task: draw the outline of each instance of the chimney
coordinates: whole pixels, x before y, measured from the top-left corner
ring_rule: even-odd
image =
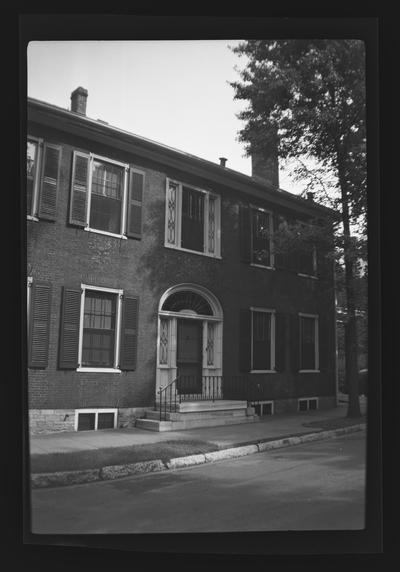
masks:
[[[226,163],[227,159],[223,157],[221,157],[219,158],[220,164],[221,167],[225,167],[226,165]]]
[[[71,111],[84,115],[86,115],[86,108],[88,92],[87,90],[81,87],[77,87],[71,94]]]
[[[278,137],[275,133],[273,151],[267,155],[261,154],[257,152],[251,152],[252,178],[261,183],[266,183],[274,187],[279,188],[279,173],[278,150]]]

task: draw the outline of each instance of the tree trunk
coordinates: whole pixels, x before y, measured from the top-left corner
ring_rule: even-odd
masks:
[[[341,188],[342,217],[344,236],[345,285],[346,296],[347,316],[345,323],[345,373],[348,390],[349,399],[347,417],[357,417],[361,416],[358,386],[358,355],[355,299],[354,282],[353,256],[351,251],[352,247],[352,240],[350,228],[349,204],[345,181],[342,175],[343,171],[340,167],[344,164],[338,160],[338,164],[339,180]]]

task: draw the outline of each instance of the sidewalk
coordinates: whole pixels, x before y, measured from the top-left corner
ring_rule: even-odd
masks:
[[[223,457],[222,453],[228,450],[232,452],[231,456],[239,456],[239,448],[243,454],[260,451],[260,444],[264,443],[263,449],[302,442],[309,434],[311,438],[323,438],[353,430],[360,430],[365,422],[365,418],[350,420],[346,418],[347,410],[346,396],[340,395],[338,408],[297,413],[284,414],[262,418],[259,422],[245,424],[192,429],[183,431],[153,432],[137,428],[94,431],[68,432],[31,436],[30,441],[30,451],[32,466],[32,486],[53,486],[59,484],[70,484],[104,477],[107,472],[100,464],[102,456],[108,452],[119,453],[124,461],[118,465],[120,470],[107,471],[115,478],[128,474],[158,470],[213,460]],[[85,471],[68,470],[69,459],[83,458]],[[35,466],[48,466],[47,474],[52,473],[53,477],[45,479],[45,475],[33,474],[44,471],[36,471]],[[360,397],[361,413],[366,414],[367,403],[365,397]],[[181,461],[169,457],[167,450],[173,455],[175,451],[184,451],[184,456],[177,454]],[[135,459],[136,452],[141,452],[138,457],[141,463],[129,463],[129,459]],[[62,472],[57,472],[57,465],[61,463],[63,468]],[[73,472],[65,479],[60,475]],[[156,457],[152,458],[152,451],[158,452]],[[135,465],[144,465],[142,472],[139,466],[135,469]],[[78,473],[88,473],[80,478]],[[97,473],[89,470],[92,466]],[[54,458],[54,467],[50,466]],[[197,457],[188,461],[189,457]],[[130,471],[125,467],[131,467]]]

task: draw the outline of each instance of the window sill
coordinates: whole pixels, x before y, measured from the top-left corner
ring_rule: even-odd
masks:
[[[314,275],[312,275],[301,273],[297,273],[297,275],[301,277],[310,278],[316,280],[318,280],[318,277]]]
[[[79,367],[75,370],[78,372],[83,372],[104,373],[121,373],[121,370],[116,368],[98,368],[92,367],[94,368],[88,367]]]
[[[117,234],[90,228],[89,227],[85,227],[84,229],[85,231],[97,234],[105,235],[106,236],[110,236],[115,238],[127,240],[127,236],[125,235]]]
[[[303,370],[299,370],[298,373],[320,373],[320,370],[318,369],[301,369]]]
[[[27,220],[38,222],[39,222],[39,219],[36,217],[32,215],[27,215]]]
[[[276,370],[250,370],[250,373],[277,373]]]
[[[183,248],[173,245],[168,244],[164,244],[165,247],[174,250],[202,256],[213,259],[221,259],[223,258],[219,255],[212,254],[204,252],[201,252]]]
[[[254,263],[250,263],[250,266],[258,268],[266,269],[271,270],[276,270],[276,268],[272,266],[267,266],[259,264]]]

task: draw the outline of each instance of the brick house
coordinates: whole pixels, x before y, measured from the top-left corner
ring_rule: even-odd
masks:
[[[274,252],[269,232],[286,216],[304,221],[333,214],[323,206],[279,189],[277,161],[254,158],[251,177],[225,167],[226,159],[213,163],[132,134],[86,116],[87,91],[79,87],[71,94],[71,111],[29,97],[27,129],[27,234],[28,390],[31,433],[134,426],[163,398],[167,401],[166,385],[178,401],[220,403],[229,400],[246,401],[248,420],[267,414],[336,406],[337,393],[335,371],[335,309],[332,266],[316,248],[287,265],[287,258]]]

